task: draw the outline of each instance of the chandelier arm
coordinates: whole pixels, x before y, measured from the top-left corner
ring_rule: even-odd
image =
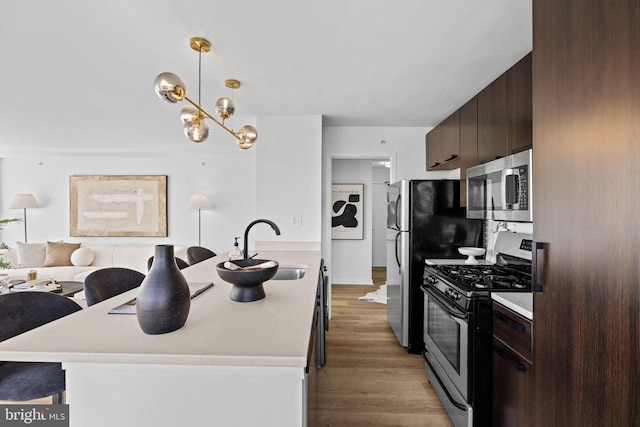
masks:
[[[212,120],[221,127],[234,136],[234,137],[239,138],[238,134],[237,134],[232,130],[227,127],[213,116],[211,115],[203,109],[201,107],[186,96],[183,98],[187,101],[196,108],[197,108],[199,112],[206,116],[208,118]]]

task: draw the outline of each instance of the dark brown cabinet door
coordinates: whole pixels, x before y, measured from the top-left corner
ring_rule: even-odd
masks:
[[[478,112],[477,97],[474,97],[460,108],[460,154],[461,160],[460,171],[461,187],[460,191],[461,201],[461,206],[466,206],[466,191],[467,187],[466,182],[466,169],[477,164],[477,147],[478,141],[477,134]]]
[[[509,152],[513,153],[527,149],[532,148],[532,54],[530,53],[508,70],[508,96],[509,132],[508,136]]]
[[[442,129],[440,124],[434,128],[428,133],[425,138],[426,148],[426,160],[427,170],[431,170],[436,169],[442,164]]]
[[[492,427],[526,427],[532,425],[532,408],[530,396],[533,387],[532,366],[531,362],[532,348],[531,321],[521,316],[498,303],[493,302],[493,336],[492,379]]]
[[[457,110],[442,122],[442,149],[441,154],[443,163],[448,163],[459,159],[460,155],[460,112]]]
[[[508,100],[507,96],[508,84],[508,77],[506,72],[505,72],[477,95],[478,101],[478,162],[481,163],[496,159],[507,155],[508,127]]]
[[[492,427],[526,427],[533,426],[530,396],[533,385],[532,365],[500,340],[494,339],[493,344],[492,375]]]
[[[544,249],[538,252],[538,281],[542,292],[534,292],[534,389],[531,395],[534,406],[535,426],[640,426],[640,90],[638,72],[640,68],[640,10],[637,0],[621,0],[613,6],[597,0],[535,0],[533,4],[534,29],[533,74],[534,241],[544,242]]]

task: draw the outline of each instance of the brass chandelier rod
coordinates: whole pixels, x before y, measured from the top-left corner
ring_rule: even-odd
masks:
[[[233,115],[235,111],[235,106],[232,100],[227,98],[219,98],[215,105],[215,111],[220,119],[215,118],[201,107],[201,69],[202,65],[201,58],[203,52],[209,52],[212,44],[206,39],[199,37],[190,38],[190,47],[197,51],[199,56],[198,63],[198,104],[186,97],[186,87],[181,78],[175,74],[167,72],[159,74],[155,80],[155,92],[163,100],[170,103],[176,103],[185,100],[192,105],[183,108],[180,116],[184,126],[184,133],[192,141],[198,143],[203,141],[208,137],[209,128],[204,119],[210,119],[236,138],[236,142],[241,149],[248,149],[254,144],[258,136],[257,130],[252,125],[245,125],[236,132],[225,125],[225,120]],[[225,80],[225,86],[232,89],[240,88],[240,82],[232,79]]]
[[[240,137],[239,134],[230,129],[222,122],[217,119],[213,116],[209,114],[206,110],[202,109],[199,104],[197,104],[185,95],[184,98],[189,103],[200,111],[203,115],[212,120],[221,127],[229,133],[235,137],[238,138]]]

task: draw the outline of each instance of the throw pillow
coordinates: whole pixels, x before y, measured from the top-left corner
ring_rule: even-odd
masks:
[[[71,254],[80,247],[81,243],[69,243],[47,242],[46,245],[46,257],[43,265],[44,267],[59,266],[71,266]]]
[[[90,266],[94,259],[94,252],[90,248],[86,247],[80,247],[74,251],[71,255],[70,259],[71,263],[75,266]]]
[[[42,267],[45,261],[46,255],[46,243],[30,243],[17,242],[16,248],[17,256],[17,267],[23,268],[36,267]]]

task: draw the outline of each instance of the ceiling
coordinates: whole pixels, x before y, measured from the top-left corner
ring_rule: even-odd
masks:
[[[17,151],[89,150],[173,147],[185,140],[178,116],[181,107],[161,102],[152,91],[155,75],[168,70],[181,76],[186,83],[188,96],[197,100],[198,54],[188,46],[191,36],[203,36],[213,43],[212,52],[202,55],[202,105],[211,112],[216,99],[223,96],[234,98],[237,114],[226,123],[235,130],[247,123],[255,123],[256,116],[312,114],[322,115],[324,126],[433,127],[532,49],[532,0],[279,0],[275,1],[253,0],[130,0],[125,3],[103,0],[23,0],[0,2],[0,79],[3,83],[3,101],[0,105],[0,156]],[[234,91],[224,87],[224,79],[240,79],[242,87]]]

